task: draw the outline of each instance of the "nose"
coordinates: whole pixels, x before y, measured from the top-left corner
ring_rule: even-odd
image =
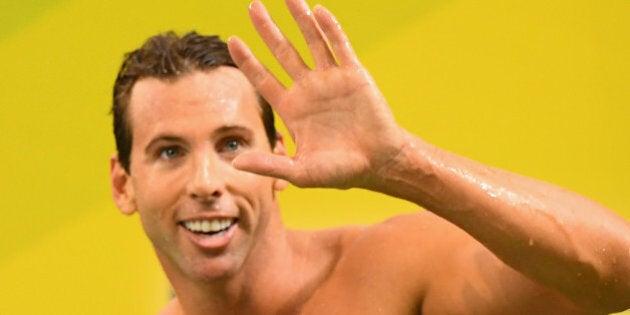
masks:
[[[204,155],[200,155],[195,158],[193,167],[191,168],[192,173],[191,178],[188,184],[188,194],[191,198],[201,202],[207,202],[220,197],[223,193],[225,188],[224,183],[223,176],[220,171],[218,165],[219,161],[213,161],[211,156]]]

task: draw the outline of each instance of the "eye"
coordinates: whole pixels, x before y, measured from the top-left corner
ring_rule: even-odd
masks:
[[[248,144],[247,140],[242,137],[238,136],[230,136],[222,139],[221,141],[217,143],[217,152],[221,153],[227,157],[233,157],[238,154],[249,145]]]
[[[170,160],[175,158],[181,155],[181,151],[179,148],[175,147],[168,147],[161,149],[159,152],[159,156],[161,159]]]
[[[233,138],[229,138],[231,139],[228,139],[224,142],[223,147],[224,150],[230,152],[234,152],[238,150],[241,146],[241,142],[239,139]]]

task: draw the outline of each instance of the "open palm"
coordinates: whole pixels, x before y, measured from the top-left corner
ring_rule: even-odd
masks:
[[[370,188],[376,179],[375,175],[395,157],[405,144],[406,132],[397,125],[386,102],[370,76],[357,59],[345,35],[332,15],[322,7],[316,7],[312,13],[303,0],[288,0],[287,4],[306,40],[315,62],[315,69],[310,69],[272,20],[260,2],[254,2],[250,7],[250,15],[256,29],[271,51],[293,80],[293,85],[288,90],[256,59],[244,43],[233,36],[228,42],[231,55],[242,71],[283,120],[296,144],[296,154],[292,157],[258,153],[244,154],[234,161],[236,167],[250,172],[282,178],[302,187],[331,187],[342,188],[359,187]]]

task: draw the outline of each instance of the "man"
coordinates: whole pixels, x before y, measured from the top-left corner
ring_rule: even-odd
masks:
[[[294,82],[288,89],[258,62],[243,42],[233,36],[226,47],[216,38],[190,34],[180,39],[172,34],[152,38],[142,48],[128,55],[117,78],[114,94],[114,124],[118,153],[111,158],[111,180],[115,202],[124,214],[137,212],[177,296],[163,314],[603,314],[630,308],[630,225],[607,209],[583,197],[545,183],[489,167],[443,151],[410,134],[397,125],[382,95],[357,59],[338,23],[322,6],[311,11],[303,0],[288,0],[288,6],[307,41],[316,69],[309,69],[258,1],[250,6],[250,16],[258,32]],[[351,227],[311,232],[288,230],[283,226],[275,194],[285,186],[285,180],[303,187],[365,188],[414,202],[428,211],[397,217],[370,227]],[[282,136],[276,135],[267,105],[257,93],[270,103],[283,120],[296,144],[296,156],[286,157]]]

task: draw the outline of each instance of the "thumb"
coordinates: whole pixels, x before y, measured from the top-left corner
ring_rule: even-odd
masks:
[[[237,169],[265,176],[269,176],[286,180],[291,181],[291,175],[294,169],[294,161],[289,157],[281,155],[258,152],[247,152],[239,155],[232,161],[232,165]]]

